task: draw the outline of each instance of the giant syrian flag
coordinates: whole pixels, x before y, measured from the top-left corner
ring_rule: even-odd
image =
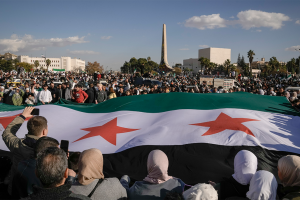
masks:
[[[181,178],[184,182],[193,184],[210,180],[218,182],[222,177],[230,176],[233,172],[233,159],[237,152],[243,149],[251,151],[258,157],[259,163],[258,169],[264,169],[272,172],[276,175],[277,160],[281,157],[288,154],[300,154],[300,121],[299,114],[284,97],[261,96],[247,93],[213,94],[172,93],[168,94],[158,94],[124,97],[113,99],[97,105],[66,104],[62,101],[57,104],[37,106],[40,110],[40,115],[46,117],[48,121],[49,136],[58,140],[70,140],[70,151],[81,151],[91,148],[98,148],[104,153],[104,171],[110,176],[119,177],[126,174],[136,180],[142,180],[147,174],[146,160],[150,150],[160,149],[166,153],[170,161],[169,172],[171,176]],[[0,108],[0,134],[15,117],[22,113],[23,107],[19,107],[2,104]],[[24,137],[27,132],[26,121],[17,133],[17,137]],[[1,139],[0,150],[9,151]]]

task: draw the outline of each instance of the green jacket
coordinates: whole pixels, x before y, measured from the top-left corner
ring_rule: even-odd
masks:
[[[34,148],[27,145],[29,145],[33,146],[33,145],[39,138],[39,137],[32,135],[26,134],[26,138],[19,138],[15,135],[24,122],[23,118],[19,116],[17,116],[6,128],[3,133],[2,136],[4,142],[12,154],[12,161],[13,163],[11,171],[11,176],[9,186],[9,192],[11,192],[12,180],[14,175],[17,170],[18,164],[20,161],[34,157]]]
[[[280,188],[280,191],[279,191],[283,197],[279,199],[284,200],[300,200],[300,186],[290,186],[288,187],[284,187]]]
[[[19,106],[22,105],[23,99],[21,95],[20,95],[18,98],[16,94],[13,94],[12,99],[13,103],[15,106]]]

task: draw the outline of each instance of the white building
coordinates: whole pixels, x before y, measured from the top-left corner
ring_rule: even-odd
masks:
[[[194,73],[199,73],[197,72],[201,71],[201,65],[199,61],[197,60],[202,57],[210,59],[210,61],[219,65],[224,64],[225,60],[229,59],[230,61],[231,59],[231,49],[221,48],[207,48],[203,49],[199,49],[198,52],[198,58],[192,58],[183,60],[183,66],[178,66],[183,70],[186,68],[192,69],[193,74]],[[204,66],[202,70],[206,69],[205,68]]]
[[[84,71],[85,69],[85,61],[80,59],[68,57],[54,58],[33,57],[26,56],[24,55],[22,55],[17,58],[20,62],[25,62],[33,65],[36,60],[39,61],[39,67],[37,68],[42,68],[47,69],[46,61],[48,58],[51,62],[51,64],[49,66],[49,71],[52,71],[52,69],[65,69],[65,71],[73,71],[80,70]]]
[[[186,67],[187,68],[194,70],[191,72],[196,73],[198,73],[201,68],[200,61],[199,63],[198,58],[189,58],[191,59],[187,59],[183,60],[183,66],[179,66],[183,71]]]
[[[198,58],[200,58],[202,57],[210,59],[210,63],[211,62],[215,63],[219,65],[224,64],[225,60],[229,59],[230,61],[231,59],[231,49],[223,48],[207,48],[203,49],[199,49],[198,52]]]

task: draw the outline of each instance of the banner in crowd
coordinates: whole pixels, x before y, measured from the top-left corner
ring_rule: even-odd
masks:
[[[137,180],[141,180],[147,173],[146,163],[149,152],[154,149],[162,149],[168,156],[170,161],[169,174],[180,178],[187,183],[207,182],[208,180],[217,181],[224,177],[233,173],[233,158],[238,151],[244,149],[252,151],[259,159],[259,169],[264,169],[275,173],[278,159],[283,155],[292,154],[300,154],[299,112],[295,111],[285,97],[279,97],[255,95],[247,93],[215,94],[171,93],[167,94],[157,94],[123,97],[112,99],[100,104],[78,104],[62,101],[55,104],[37,106],[40,110],[40,115],[45,117],[48,121],[48,136],[61,140],[70,140],[69,151],[81,151],[91,148],[98,148],[104,153],[104,170],[111,176],[120,176],[126,174]],[[3,104],[0,108],[0,134],[15,117],[22,113],[23,107],[19,107]],[[27,134],[26,120],[16,135],[21,138]],[[1,139],[0,144],[0,150],[9,151]]]

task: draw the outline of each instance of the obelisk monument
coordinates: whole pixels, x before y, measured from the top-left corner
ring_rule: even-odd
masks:
[[[163,28],[162,41],[161,58],[160,66],[159,66],[162,72],[163,71],[169,71],[174,69],[170,67],[168,63],[167,56],[167,43],[166,30],[166,26],[167,25],[163,24]]]

